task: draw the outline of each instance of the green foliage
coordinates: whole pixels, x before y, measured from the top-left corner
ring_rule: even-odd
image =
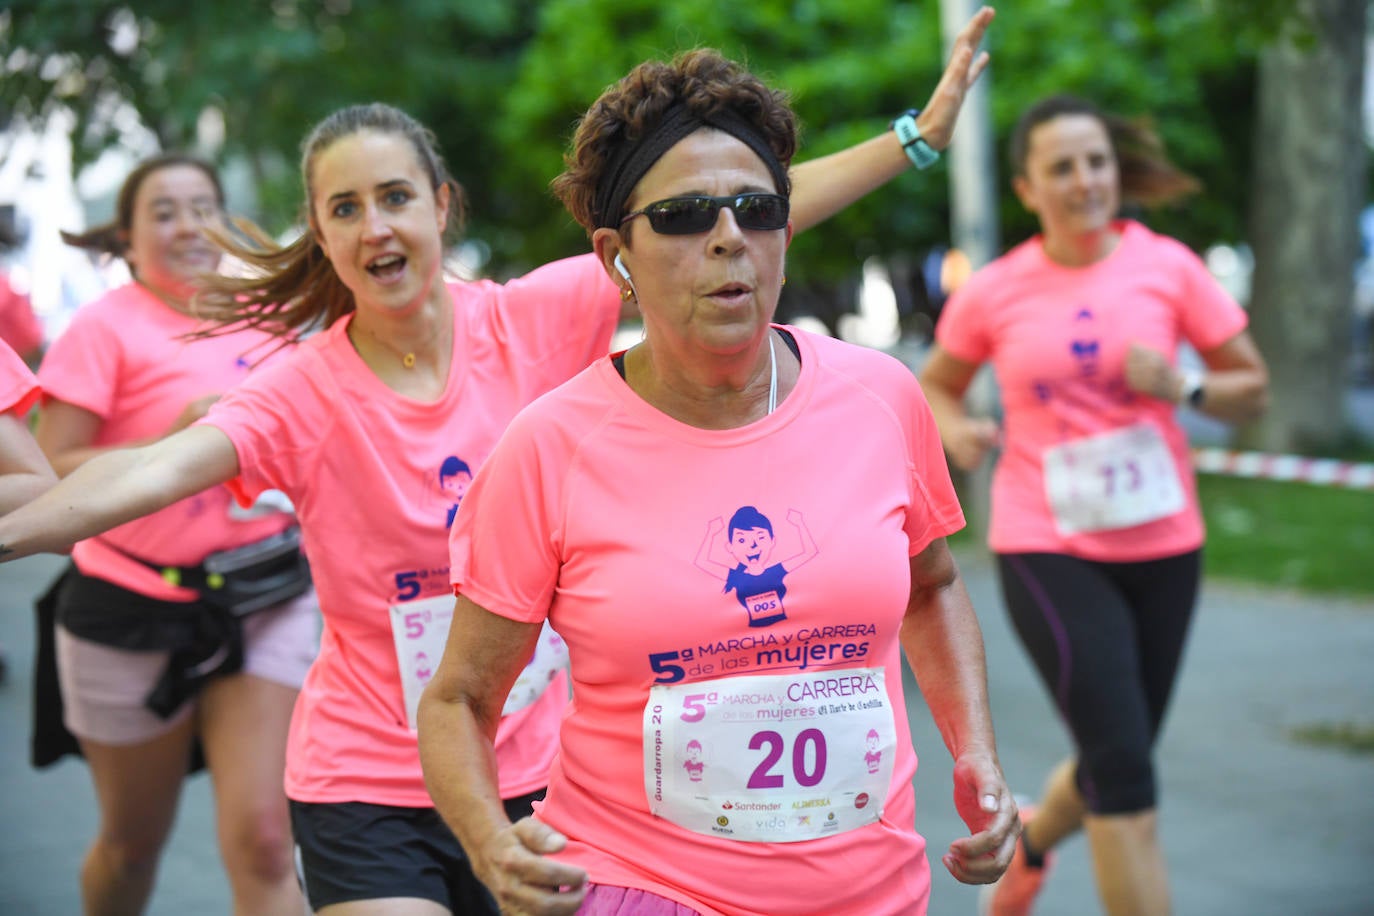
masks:
[[[802,159],[830,152],[883,131],[893,114],[926,100],[944,65],[938,3],[906,0],[608,0],[292,0],[139,0],[12,0],[0,15],[0,112],[37,120],[63,105],[78,114],[77,160],[87,162],[121,134],[111,99],[125,99],[166,146],[193,146],[196,121],[207,108],[222,112],[227,136],[218,157],[246,156],[260,185],[264,223],[275,232],[296,214],[300,193],[295,160],[309,126],[340,105],[380,99],[403,107],[433,128],[472,205],[469,232],[492,246],[497,272],[518,270],[548,258],[586,250],[586,239],[547,192],[576,118],[602,90],[640,60],[703,45],[716,47],[791,93],[804,128]],[[989,37],[991,116],[1000,147],[1021,108],[1048,92],[1076,91],[1119,113],[1152,117],[1177,161],[1203,179],[1208,191],[1182,208],[1149,215],[1152,224],[1195,245],[1243,236],[1257,48],[1291,18],[1296,0],[1002,0]],[[833,283],[869,253],[915,253],[948,239],[948,171],[942,163],[926,173],[911,173],[794,242],[788,269],[795,283]],[[1004,247],[1025,238],[1035,228],[999,175]]]
[[[225,142],[217,157],[247,156],[261,185],[268,228],[281,229],[297,212],[301,194],[295,163],[301,142],[313,123],[341,106],[377,100],[400,106],[433,127],[457,174],[477,177],[467,187],[476,211],[491,212],[484,173],[498,155],[490,125],[501,117],[503,91],[513,78],[520,50],[530,38],[536,0],[411,0],[385,4],[372,0],[275,0],[265,4],[224,0],[141,0],[132,14],[126,4],[104,0],[16,0],[0,18],[0,57],[9,63],[6,78],[0,82],[0,109],[28,119],[41,119],[60,106],[73,110],[80,121],[75,137],[77,166],[118,140],[120,121],[112,116],[111,99],[126,99],[165,147],[194,147],[196,121],[207,108],[219,110],[225,122]]]
[[[929,4],[896,4],[871,0],[812,0],[798,4],[771,0],[742,5],[720,0],[669,0],[552,0],[543,7],[536,38],[526,50],[520,76],[508,95],[509,105],[496,131],[507,152],[498,181],[513,192],[524,189],[524,255],[533,261],[585,247],[585,237],[563,212],[548,207],[547,183],[561,168],[561,154],[577,117],[601,91],[645,57],[666,58],[693,47],[710,46],[744,62],[771,83],[790,92],[804,128],[804,159],[829,152],[879,133],[894,114],[927,96],[941,69],[936,10]],[[891,192],[853,206],[820,232],[807,233],[794,243],[790,264],[829,264],[832,272],[853,270],[856,256],[879,248],[878,237],[900,222],[938,239],[946,220],[930,216],[942,212],[945,190],[940,171],[896,183]]]
[[[540,210],[547,182],[560,167],[560,147],[577,115],[600,90],[645,56],[665,57],[699,44],[717,47],[791,93],[804,127],[803,159],[833,151],[882,131],[894,113],[925,100],[943,65],[938,4],[843,0],[765,1],[744,5],[708,0],[552,0],[545,5],[497,134],[505,151],[498,181],[520,199],[528,220],[519,241],[527,259],[536,260],[577,249],[582,236],[564,215]],[[1068,91],[1085,95],[1110,110],[1152,120],[1178,163],[1201,178],[1208,190],[1182,207],[1148,214],[1151,224],[1196,246],[1244,236],[1256,51],[1292,11],[1293,0],[1267,0],[1244,29],[1236,28],[1237,0],[1216,0],[1213,4],[1135,0],[1004,0],[989,36],[992,123],[1001,149],[1020,110],[1045,94]],[[908,176],[795,241],[789,260],[789,274],[802,282],[832,281],[853,270],[856,259],[874,253],[916,252],[948,239],[947,171],[942,164],[926,174]],[[1005,172],[999,178],[1004,247],[1030,236],[1036,225],[1010,193]]]

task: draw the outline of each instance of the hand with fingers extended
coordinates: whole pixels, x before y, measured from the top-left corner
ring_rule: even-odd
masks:
[[[948,871],[960,882],[968,884],[989,884],[999,879],[1011,861],[1021,826],[1017,808],[994,753],[981,751],[963,753],[956,759],[953,772],[955,807],[971,832],[969,836],[953,841],[942,860]]]
[[[492,834],[480,849],[469,850],[475,872],[495,897],[502,912],[508,916],[569,916],[577,912],[586,894],[587,875],[582,869],[562,864],[547,857],[565,848],[566,838],[533,817],[526,817]]]
[[[989,52],[977,50],[995,14],[991,7],[983,6],[974,14],[959,33],[952,45],[949,58],[940,80],[917,119],[922,138],[934,149],[943,150],[949,145],[964,98],[989,63]]]

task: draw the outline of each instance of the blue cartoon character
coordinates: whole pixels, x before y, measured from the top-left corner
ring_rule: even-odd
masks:
[[[783,601],[787,589],[783,581],[785,576],[816,556],[818,550],[799,510],[788,509],[788,520],[797,530],[802,546],[797,554],[779,563],[768,564],[776,544],[771,521],[753,506],[743,506],[731,518],[727,529],[721,516],[711,520],[695,561],[699,569],[725,581],[724,592],[734,591],[739,602],[747,611],[751,628],[768,626],[787,618]],[[729,565],[712,558],[718,535],[724,529],[728,533],[723,546],[735,563]]]
[[[695,739],[690,739],[686,746],[686,758],[683,765],[691,782],[702,782],[705,764],[701,759],[703,752],[702,744]]]
[[[451,527],[462,499],[473,478],[471,470],[468,464],[456,456],[447,456],[441,465],[438,479],[440,492],[451,501],[446,514],[446,527]]]
[[[1090,308],[1082,307],[1075,317],[1075,323],[1080,325],[1074,332],[1077,336],[1070,341],[1070,353],[1078,363],[1080,376],[1087,378],[1094,377],[1098,374],[1100,353],[1100,343],[1096,336],[1097,332],[1093,326],[1094,316]]]

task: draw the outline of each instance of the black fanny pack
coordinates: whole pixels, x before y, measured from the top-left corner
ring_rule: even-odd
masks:
[[[213,553],[197,566],[174,566],[155,564],[129,554],[123,554],[158,572],[166,582],[196,590],[203,601],[240,617],[283,603],[306,592],[312,583],[309,566],[300,548],[300,530],[293,526],[273,536],[239,547]]]
[[[167,667],[145,702],[148,708],[166,719],[209,678],[238,672],[243,664],[242,618],[303,594],[311,586],[310,570],[300,549],[299,530],[293,527],[263,540],[211,554],[198,566],[182,567],[155,564],[129,554],[124,555],[158,572],[167,582],[197,590],[199,598],[189,603],[163,601],[132,592],[100,579],[85,576],[73,569],[57,593],[57,621],[76,636],[105,645],[132,650],[171,650]]]

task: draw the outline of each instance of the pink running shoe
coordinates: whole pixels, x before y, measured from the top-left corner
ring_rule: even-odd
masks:
[[[1006,871],[997,883],[983,887],[979,895],[979,916],[1031,916],[1035,900],[1053,867],[1054,853],[1045,853],[1043,868],[1032,868],[1027,864],[1023,838],[1018,840],[1013,858]],[[1034,805],[1020,804],[1017,800],[1023,825],[1029,823],[1036,810]]]

